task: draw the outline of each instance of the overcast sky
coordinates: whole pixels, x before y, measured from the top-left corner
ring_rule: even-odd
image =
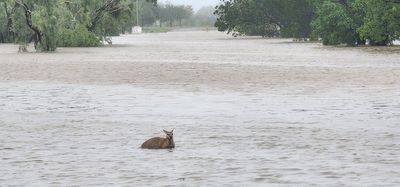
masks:
[[[216,5],[221,1],[217,0],[159,0],[159,2],[163,2],[164,3],[168,1],[172,3],[172,4],[181,5],[192,5],[193,9],[196,11],[200,9],[201,7],[206,6],[214,6]]]

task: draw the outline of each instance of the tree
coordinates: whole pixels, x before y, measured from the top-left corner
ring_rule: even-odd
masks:
[[[281,37],[302,38],[306,38],[310,37],[311,31],[312,33],[311,23],[314,18],[315,11],[315,7],[311,0],[286,0],[280,2],[282,7],[281,15],[279,19],[283,28],[281,28]]]
[[[12,23],[13,23],[10,29],[11,29],[14,34],[14,38],[13,41],[8,41],[17,43],[21,45],[25,45],[35,40],[35,33],[28,27],[25,16],[25,10],[19,7],[18,3],[16,6],[17,7],[13,13],[12,18]]]
[[[179,26],[182,26],[182,22],[185,18],[186,19],[190,18],[193,14],[193,10],[191,6],[188,6],[183,5],[179,6],[175,6],[174,9],[174,15],[175,13],[174,19],[178,21],[179,22]]]
[[[190,26],[202,26],[213,27],[215,23],[217,18],[216,17],[213,13],[216,11],[215,7],[211,6],[201,7],[191,18],[190,21]]]
[[[91,46],[96,45],[100,42],[93,39],[98,38],[100,39],[106,36],[114,35],[118,35],[130,30],[134,24],[133,21],[136,15],[135,0],[41,0],[0,0],[0,42],[16,42],[25,44],[34,41],[35,49],[43,51],[54,51],[58,45],[65,46],[71,45],[76,46]],[[145,0],[150,3],[156,4],[158,0]],[[77,41],[64,41],[72,38]],[[87,44],[79,43],[86,40]]]
[[[160,22],[160,28],[162,25],[162,23],[166,23],[171,27],[173,27],[177,22],[179,26],[183,26],[182,25],[183,20],[189,19],[193,14],[193,10],[191,6],[186,6],[182,5],[178,6],[169,3],[164,5],[162,4],[159,5],[156,14]]]
[[[8,34],[7,17],[5,13],[6,11],[4,8],[4,3],[2,2],[0,2],[0,43],[5,43],[8,38]]]
[[[324,45],[335,45],[342,44],[355,45],[359,39],[357,32],[358,25],[356,23],[353,17],[349,12],[349,6],[348,2],[340,3],[328,1],[324,1],[318,8],[316,13],[317,15],[316,19],[312,23],[314,30],[316,36],[321,37]]]
[[[147,2],[144,2],[140,8],[142,10],[140,15],[141,19],[140,19],[142,24],[141,25],[145,26],[149,26],[154,24],[157,20],[158,16],[158,11],[157,13],[158,8],[152,5],[154,4]]]
[[[255,35],[272,37],[276,36],[291,37],[308,37],[311,31],[310,25],[313,15],[313,11],[314,7],[310,0],[222,0],[222,4],[217,7],[215,13],[218,17],[215,25],[219,31],[226,31],[229,33],[238,34]]]
[[[346,44],[351,45],[360,44],[364,44],[367,39],[371,45],[387,45],[394,40],[399,38],[400,24],[400,2],[396,0],[326,0],[322,2],[315,0],[314,2],[318,8],[316,17],[313,23],[315,35],[322,38],[324,44],[329,45]]]
[[[37,0],[33,2],[31,1],[17,0],[15,1],[19,6],[19,7],[23,9],[25,15],[25,19],[26,23],[31,30],[35,33],[35,47],[37,50],[48,51],[54,51],[56,48],[56,43],[57,33],[59,26],[58,21],[59,15],[57,11],[59,4],[60,6],[60,1],[56,0]]]
[[[112,35],[118,35],[119,33],[123,33],[125,29],[129,26],[129,27],[133,26],[133,16],[134,8],[133,1],[129,0],[93,0],[89,1],[85,0],[76,0],[74,1],[65,1],[65,4],[72,17],[71,21],[76,22],[87,27],[87,30],[96,34],[102,37]]]
[[[16,10],[16,7],[14,2],[10,0],[0,0],[0,43],[11,42],[13,42],[15,39],[15,33],[14,33],[12,28],[14,23],[13,22],[13,16]]]
[[[358,9],[365,13],[364,22],[362,26],[357,30],[360,34],[363,39],[369,40],[371,45],[388,45],[394,40],[400,38],[400,4],[399,2],[383,0],[357,0]]]

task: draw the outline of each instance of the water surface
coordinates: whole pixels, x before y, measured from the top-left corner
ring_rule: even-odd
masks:
[[[133,46],[93,49],[62,49],[56,54],[13,54],[12,50],[0,55],[4,59],[0,63],[3,67],[0,86],[0,186],[160,186],[288,186],[343,186],[396,186],[400,184],[400,111],[399,62],[396,53],[374,53],[367,49],[324,48],[316,44],[300,44],[279,40],[237,39],[233,40],[221,34],[211,33],[186,32],[195,39],[176,39],[176,33],[156,35],[127,36],[115,40]],[[143,150],[139,148],[142,142],[154,136],[162,136],[162,128],[175,128],[176,150]],[[248,60],[240,54],[218,48],[226,44],[234,44],[238,48],[254,47],[243,54],[249,56]],[[139,71],[131,67],[146,57],[162,65],[140,65]],[[96,67],[96,61],[108,54],[115,55],[114,61],[106,59]],[[164,56],[148,55],[152,44]],[[198,80],[198,73],[211,72],[215,69],[216,73],[210,73],[208,78]],[[207,63],[201,66],[190,66],[189,71],[187,63]],[[248,84],[234,82],[241,79],[248,80]],[[212,50],[202,51],[209,44]],[[388,57],[379,62],[375,61],[383,56]],[[149,78],[154,72],[158,73],[157,77]],[[240,64],[232,67],[221,64]],[[335,57],[341,50],[344,55]],[[287,53],[288,46],[294,53]],[[357,55],[362,61],[354,60]],[[264,51],[260,46],[271,50]],[[319,50],[323,53],[310,53]]]

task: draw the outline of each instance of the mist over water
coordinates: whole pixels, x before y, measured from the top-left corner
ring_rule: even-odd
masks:
[[[214,7],[220,3],[220,1],[218,0],[184,0],[168,0],[164,1],[160,1],[158,2],[167,3],[172,3],[178,5],[191,5],[193,7],[194,11],[198,11],[201,8],[207,6],[212,6]]]
[[[0,185],[51,186],[170,186],[234,186],[299,185],[340,186],[345,185],[378,186],[382,185],[395,186],[400,183],[400,111],[399,62],[397,53],[382,54],[374,49],[356,49],[324,48],[316,44],[296,44],[281,40],[231,39],[222,34],[202,32],[175,33],[117,37],[114,42],[125,45],[110,48],[90,49],[61,49],[58,54],[29,54],[25,56],[9,53],[0,55],[9,61],[1,61],[0,104]],[[162,136],[163,128],[175,128],[175,141],[177,148],[173,150],[144,150],[139,148],[142,142],[154,136]],[[39,61],[32,69],[26,68],[35,60]],[[77,70],[91,69],[82,75]],[[12,74],[16,71],[27,72],[23,75]],[[210,78],[198,78],[198,74],[206,75]],[[260,45],[269,50],[260,52]],[[57,68],[48,65],[57,62]],[[318,55],[309,51],[322,51]],[[376,62],[382,55],[386,58]],[[185,35],[178,40],[176,35]],[[244,52],[235,54],[235,50]],[[247,84],[241,82],[243,78]]]

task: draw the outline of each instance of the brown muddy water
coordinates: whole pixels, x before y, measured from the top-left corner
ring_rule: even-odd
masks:
[[[162,34],[147,34],[114,38],[114,47],[59,49],[57,53],[39,53],[17,54],[17,46],[0,44],[0,186],[246,186],[400,186],[400,48],[332,48],[313,43],[293,43],[288,40],[248,38],[232,38],[222,33],[187,31]],[[163,128],[170,129],[175,128],[175,140],[177,148],[173,150],[143,150],[139,148],[143,141],[154,136],[160,136]]]

